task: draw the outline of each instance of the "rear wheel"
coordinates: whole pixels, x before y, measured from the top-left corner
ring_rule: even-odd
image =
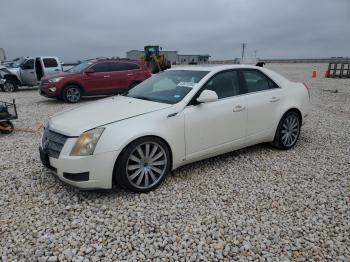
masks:
[[[276,132],[275,137],[273,144],[275,146],[280,149],[287,150],[291,148],[296,144],[300,134],[301,125],[301,121],[300,117],[297,113],[293,111],[289,111],[281,119]]]
[[[163,181],[170,171],[171,160],[170,159],[170,153],[166,144],[161,139],[153,137],[146,137],[137,140],[128,145],[119,158],[116,167],[115,179],[120,183],[120,185],[133,192],[148,192],[158,187]]]
[[[5,92],[14,92],[18,90],[18,86],[17,85],[14,81],[8,80],[7,79],[2,88],[2,90]]]
[[[0,122],[0,132],[4,134],[9,134],[13,132],[14,128],[14,127],[11,121],[6,121],[4,122]]]
[[[63,94],[62,96],[65,102],[72,103],[76,103],[80,101],[82,94],[81,88],[79,86],[73,85],[69,85],[64,89]]]

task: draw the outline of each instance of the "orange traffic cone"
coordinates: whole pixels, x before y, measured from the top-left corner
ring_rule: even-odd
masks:
[[[315,68],[313,68],[312,74],[312,78],[315,78],[313,79],[317,78],[317,72]]]

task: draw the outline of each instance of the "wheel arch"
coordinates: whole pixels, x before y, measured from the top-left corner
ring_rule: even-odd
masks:
[[[4,76],[4,79],[14,81],[17,85],[21,85],[21,83],[17,76],[15,75],[8,74]]]
[[[155,138],[159,139],[163,141],[167,147],[169,151],[170,157],[170,166],[172,171],[173,163],[173,154],[172,149],[167,140],[162,137],[158,135],[144,135],[133,139],[125,144],[118,155],[114,164],[112,176],[112,185],[114,185],[116,181],[115,182],[116,176],[116,172],[117,164],[121,157],[124,152],[129,145],[135,141],[145,138]]]
[[[85,88],[79,83],[74,81],[70,81],[66,83],[65,83],[62,89],[62,95],[63,93],[63,92],[68,86],[73,85],[77,86],[81,89],[83,94],[87,93],[86,92]]]

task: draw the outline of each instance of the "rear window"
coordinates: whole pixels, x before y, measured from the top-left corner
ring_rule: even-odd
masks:
[[[57,63],[56,59],[52,58],[44,58],[43,61],[45,67],[47,68],[58,67],[58,63]]]

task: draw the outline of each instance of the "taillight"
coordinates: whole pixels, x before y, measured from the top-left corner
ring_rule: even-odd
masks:
[[[309,91],[310,88],[304,81],[303,84],[307,90],[309,97],[309,101],[310,99],[310,89]]]

